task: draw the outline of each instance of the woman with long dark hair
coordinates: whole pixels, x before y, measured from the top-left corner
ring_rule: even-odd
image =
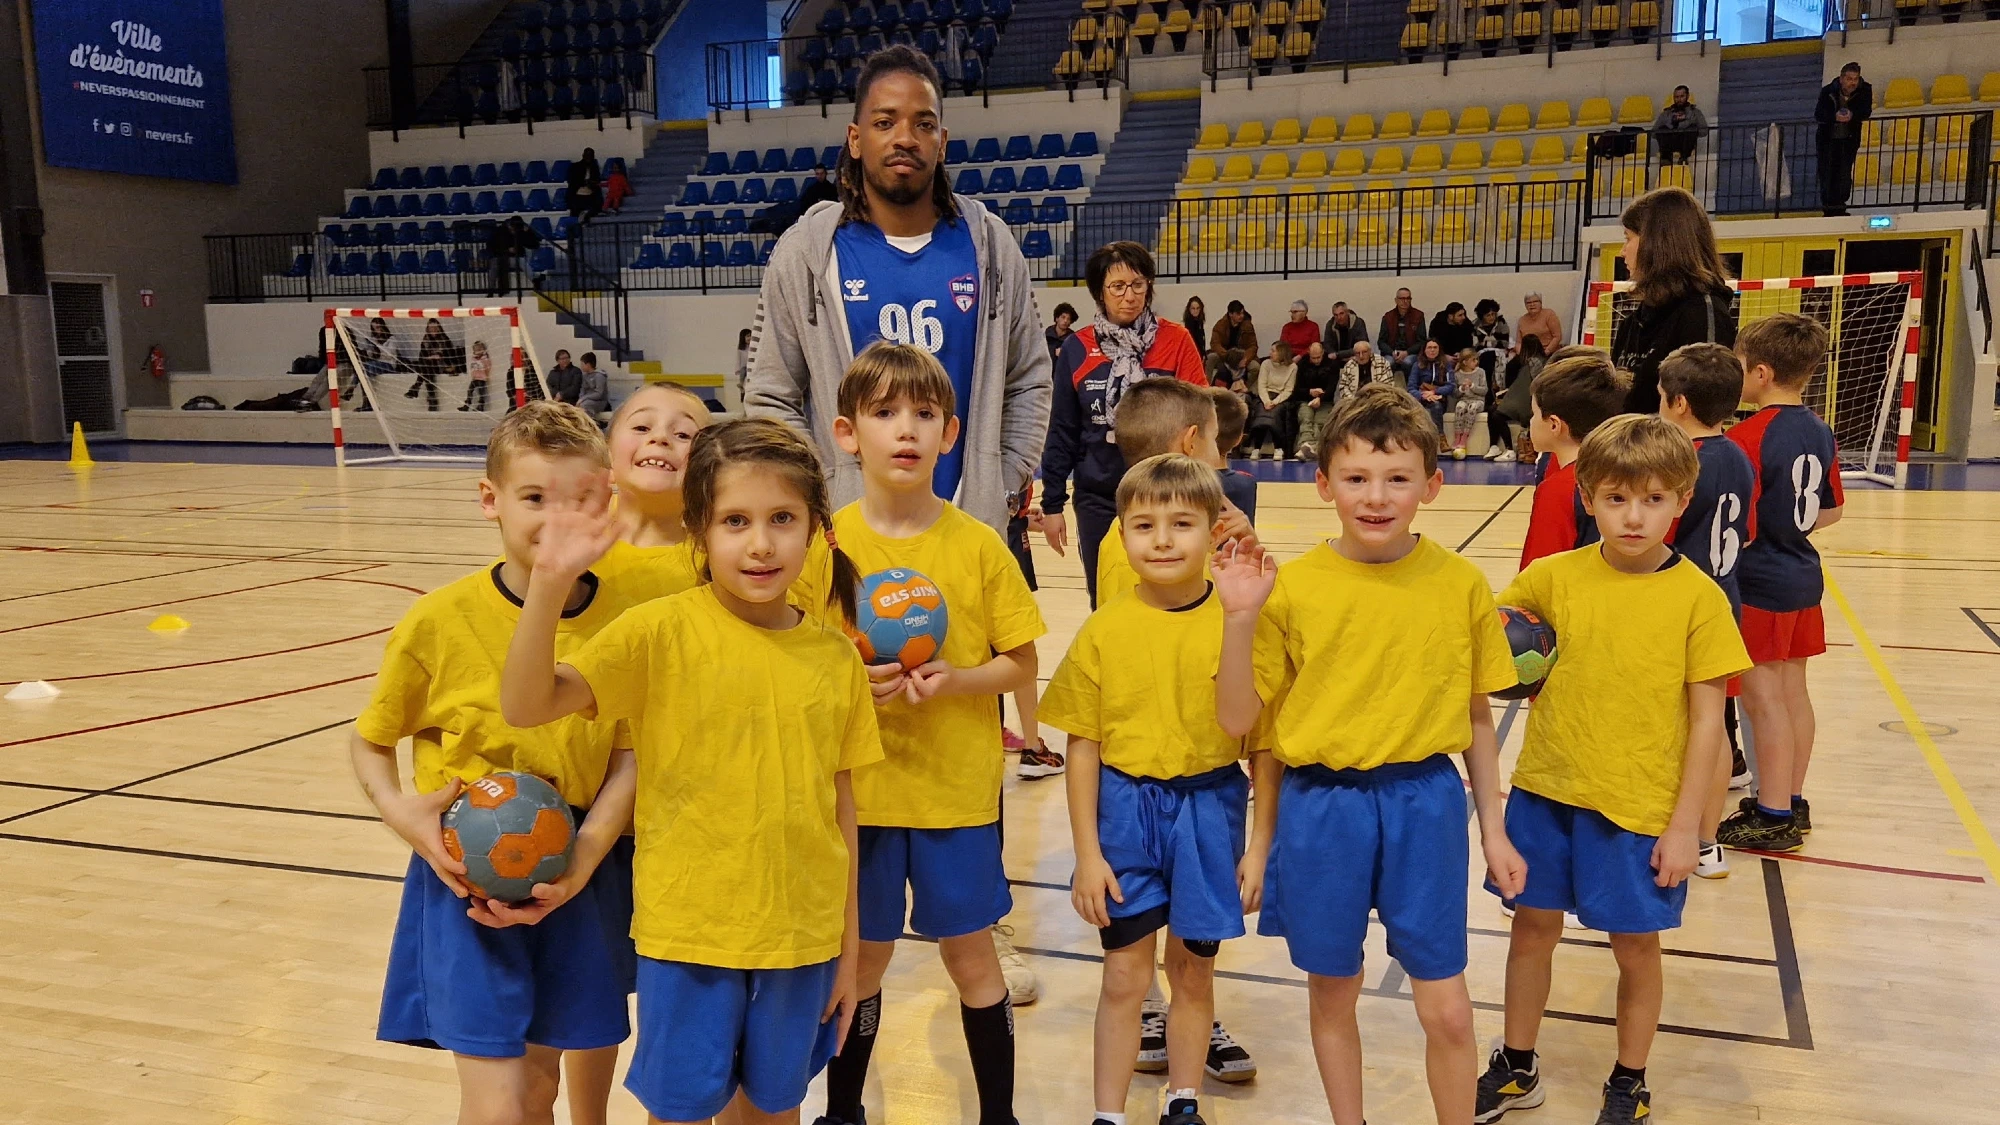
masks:
[[[1524,430],[1530,425],[1532,413],[1532,382],[1546,364],[1546,358],[1541,339],[1534,334],[1525,334],[1521,339],[1518,352],[1508,362],[1504,370],[1504,385],[1488,409],[1490,450],[1487,459],[1504,463],[1516,461],[1515,440],[1510,427],[1517,426]]]
[[[1660,362],[1675,349],[1689,343],[1712,342],[1734,347],[1738,320],[1727,270],[1717,252],[1712,223],[1701,203],[1683,188],[1665,187],[1648,192],[1626,208],[1621,217],[1626,239],[1621,253],[1633,282],[1632,303],[1614,331],[1611,352],[1615,365],[1632,373],[1632,383],[1625,405],[1626,413],[1657,413],[1659,405],[1658,372]]]
[[[427,411],[437,411],[439,401],[437,378],[456,373],[463,367],[462,353],[449,337],[439,319],[429,318],[419,344],[417,357],[414,367],[416,378],[404,397],[416,398],[421,390],[426,399]]]
[[[1198,354],[1206,355],[1208,338],[1204,301],[1198,296],[1191,296],[1185,304],[1181,324],[1189,333],[1195,342]]]

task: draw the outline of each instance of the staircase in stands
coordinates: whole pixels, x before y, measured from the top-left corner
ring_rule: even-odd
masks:
[[[1744,57],[1730,57],[1737,52],[1725,47],[1721,63],[1717,101],[1709,116],[1715,124],[1810,120],[1822,84],[1823,46],[1820,40],[1800,41],[1796,53],[1770,55],[1767,49],[1743,52]],[[1818,201],[1816,155],[1813,151],[1786,151],[1784,162],[1790,178],[1792,207],[1799,209],[1815,208]],[[1758,136],[1749,130],[1731,130],[1719,134],[1716,158],[1726,167],[1759,167],[1756,149]],[[1721,186],[1740,184],[1745,192],[1760,190],[1762,176],[1718,176]],[[1742,209],[1742,201],[1717,199],[1718,210]]]
[[[1115,240],[1133,240],[1152,247],[1183,170],[1188,151],[1197,140],[1201,124],[1201,103],[1198,90],[1153,93],[1128,100],[1121,123],[1087,199],[1081,206],[1076,229],[1066,251],[1064,276],[1081,276],[1083,262],[1100,246]]]

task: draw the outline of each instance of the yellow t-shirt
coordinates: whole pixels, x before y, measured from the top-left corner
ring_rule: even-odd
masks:
[[[1132,591],[1104,603],[1085,621],[1041,698],[1037,711],[1038,721],[1101,744],[1100,761],[1128,775],[1155,778],[1191,777],[1235,762],[1241,757],[1242,739],[1229,737],[1216,720],[1215,680],[1221,657],[1223,616],[1219,597],[1211,590],[1198,605],[1170,611],[1153,608]]]
[[[1135,589],[1139,582],[1136,571],[1132,566],[1122,540],[1122,521],[1114,518],[1098,549],[1096,572],[1097,605],[1104,606],[1120,595]]]
[[[1320,764],[1335,769],[1368,769],[1464,751],[1471,745],[1470,705],[1473,695],[1509,688],[1519,681],[1489,586],[1477,565],[1426,537],[1404,558],[1384,565],[1351,561],[1326,542],[1279,568],[1276,586],[1260,617],[1254,655],[1257,689],[1266,706],[1256,746],[1268,745],[1286,765]]]
[[[636,604],[675,594],[701,584],[692,538],[674,544],[640,548],[624,541],[616,542],[591,570],[621,588]]]
[[[862,825],[928,828],[970,827],[995,822],[1004,770],[999,710],[992,696],[941,696],[915,706],[899,697],[877,708],[885,760],[854,774],[857,809]],[[864,576],[893,567],[915,569],[936,583],[947,609],[948,627],[939,658],[958,668],[974,667],[1042,636],[1047,629],[1016,561],[997,532],[948,503],[932,526],[916,536],[894,540],[870,530],[856,501],[833,515],[838,544]]]
[[[499,562],[490,568],[464,577],[420,597],[392,632],[370,700],[355,722],[358,734],[372,743],[392,747],[405,737],[412,738],[416,790],[433,793],[456,778],[469,782],[499,771],[525,772],[549,780],[572,806],[591,806],[606,775],[613,748],[631,745],[619,723],[571,717],[530,729],[513,728],[502,719],[499,700],[501,674],[519,615],[519,605],[499,587]],[[601,580],[589,603],[559,621],[555,645],[559,660],[580,647],[633,604],[615,584]]]
[[[638,748],[633,936],[643,956],[737,969],[788,968],[825,962],[839,955],[844,927],[849,854],[837,822],[834,774],[881,759],[874,709],[858,652],[844,635],[811,618],[784,632],[753,627],[725,609],[707,585],[631,609],[586,645],[563,658],[592,687],[599,717],[628,720]]]
[[[1658,573],[1631,575],[1613,568],[1595,545],[1539,559],[1519,574],[1501,596],[1501,603],[1531,610],[1547,620],[1557,635],[1558,658],[1532,708],[1511,785],[1566,804],[1593,809],[1628,831],[1654,837],[1665,831],[1677,800],[1689,731],[1686,685],[1741,673],[1752,667],[1726,595],[1697,565],[1682,556]]]

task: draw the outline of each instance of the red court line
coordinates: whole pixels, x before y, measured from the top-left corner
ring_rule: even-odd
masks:
[[[1995,656],[2000,654],[2000,650],[1984,649],[1969,649],[1944,647],[1883,644],[1876,647],[1887,650],[1914,651]],[[1853,642],[1826,641],[1828,647],[1854,647]]]
[[[141,575],[123,579],[100,582],[85,585],[0,598],[0,603],[88,590],[123,584],[175,577],[238,566],[265,560],[238,557],[228,562],[190,568],[181,571]]]
[[[238,662],[300,652],[352,642],[390,632],[392,627],[384,627],[352,636],[264,652],[193,662],[117,671],[58,677],[52,682],[63,683],[196,668]],[[19,681],[0,682],[0,687],[10,687]]]
[[[1744,853],[1766,858],[1842,868],[1846,869],[1937,880],[1983,884],[1988,881],[1984,876],[1903,868],[1848,861],[1791,853],[1779,853],[1744,849]]]
[[[0,629],[1,634],[158,608],[321,579],[343,574],[359,573],[388,565],[377,563],[347,571],[338,571],[331,575],[317,575],[278,581],[200,595],[70,617],[4,629]]]
[[[366,584],[380,586],[405,591],[421,596],[428,591],[404,584],[374,580],[338,577],[326,577],[321,580],[352,584]]]
[[[373,678],[377,674],[372,671],[353,676],[222,703],[206,705],[169,713],[5,742],[0,742],[0,748],[7,748],[139,725],[298,694]]]

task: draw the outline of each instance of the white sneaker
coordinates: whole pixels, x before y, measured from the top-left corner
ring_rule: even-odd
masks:
[[[1512,450],[1503,450],[1496,456],[1492,458],[1496,463],[1515,463],[1518,459],[1516,453]]]
[[[1700,848],[1697,865],[1694,872],[1696,876],[1706,879],[1718,879],[1727,878],[1730,873],[1725,851],[1720,844],[1710,844]]]
[[[1504,450],[1502,446],[1495,445],[1490,447],[1488,452],[1485,456],[1488,461],[1499,461]]]
[[[1038,1001],[1040,988],[1038,977],[1011,942],[1012,926],[994,925],[990,931],[1011,1002],[1016,1008],[1031,1005]]]

